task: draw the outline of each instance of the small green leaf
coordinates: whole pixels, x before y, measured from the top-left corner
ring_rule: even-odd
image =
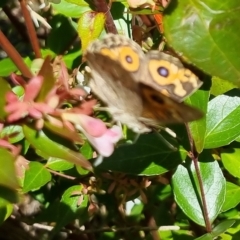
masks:
[[[44,101],[46,97],[49,93],[54,88],[55,84],[55,79],[53,73],[53,68],[51,64],[51,60],[49,56],[47,57],[46,57],[40,70],[38,74],[39,76],[43,76],[43,83],[41,87],[41,89],[35,101],[38,102]]]
[[[191,132],[192,137],[193,137],[196,149],[198,153],[202,152],[204,144],[205,139],[206,125],[206,120],[205,113],[207,112],[207,108],[209,96],[209,91],[201,90],[199,90],[185,100],[185,102],[195,107],[200,110],[204,113],[204,117],[196,121],[194,121],[188,124]]]
[[[0,62],[0,76],[9,76],[9,75],[17,70],[17,66],[14,64],[10,58],[4,58],[6,59],[2,59]]]
[[[111,156],[103,160],[102,164],[97,167],[98,169],[105,170],[109,170],[121,172],[129,174],[140,175],[147,175],[145,176],[158,175],[164,173],[174,168],[186,158],[186,151],[177,149],[177,145],[175,142],[176,149],[171,148],[168,144],[166,139],[166,143],[160,138],[159,134],[151,133],[140,136],[136,143],[130,144],[126,144],[117,148]]]
[[[240,115],[240,105],[239,90],[232,90],[226,95],[221,95],[216,97],[209,102],[207,116],[207,122],[204,148],[216,148],[222,146],[227,145],[233,141],[240,135],[240,121],[239,123]]]
[[[87,11],[91,10],[87,1],[81,0],[75,0],[76,4],[73,4],[71,0],[61,0],[61,3],[57,4],[52,4],[54,10],[58,13],[65,15],[66,17],[79,18],[81,15]]]
[[[200,237],[193,239],[196,240],[213,240],[213,238],[211,234],[210,233],[206,233],[208,234],[205,234]]]
[[[237,220],[230,219],[232,220],[227,220],[219,223],[218,225],[213,228],[215,229],[213,229],[211,234],[214,239],[221,234],[228,230],[236,221]]]
[[[227,211],[232,208],[236,207],[240,202],[240,187],[230,182],[227,182],[226,187],[226,198],[222,207],[221,211],[223,212]]]
[[[24,137],[24,135],[22,131],[22,127],[18,125],[9,125],[3,128],[3,129],[0,133],[0,137],[2,138],[7,137],[8,141],[11,143],[15,143],[21,141]]]
[[[51,237],[52,236],[56,233],[64,226],[72,221],[78,217],[76,216],[82,216],[87,213],[88,198],[87,195],[83,195],[82,191],[83,187],[79,185],[77,185],[69,188],[65,191],[62,197],[61,201],[59,205],[59,212],[57,213],[56,220],[56,224],[54,228],[51,233]],[[82,197],[82,201],[78,201],[81,199]]]
[[[0,92],[0,97],[1,95],[0,102],[0,120],[4,120],[4,119],[7,115],[7,114],[4,109],[4,108],[6,105],[6,101],[5,97],[7,92],[11,91],[11,90],[10,86],[6,80],[0,77],[0,87],[1,85]]]
[[[193,162],[189,164],[179,165],[179,166],[173,176],[172,181],[175,199],[178,205],[188,217],[201,226],[205,226],[204,216],[202,210],[202,202],[199,188],[199,184],[196,171]],[[207,208],[208,213],[208,217],[211,223],[213,222],[219,213],[223,204],[225,197],[225,180],[221,170],[217,162],[212,160],[211,154],[207,152],[206,152],[201,156],[204,160],[204,162],[199,162],[198,164],[200,171],[201,177],[203,182],[203,186]]]
[[[213,77],[212,80],[212,84],[210,92],[212,95],[217,96],[233,89],[233,88],[237,88],[235,87],[237,86],[232,83],[228,81],[215,77]]]
[[[104,29],[104,25],[106,18],[105,14],[97,12],[89,11],[90,12],[86,12],[79,18],[78,25],[78,34],[81,40],[82,47],[82,51],[84,52],[90,42],[98,38],[103,30]]]
[[[236,148],[232,149],[223,149],[221,155],[222,160],[223,164],[226,169],[231,175],[235,177],[240,178],[240,149]]]
[[[0,198],[0,225],[12,214],[13,210],[13,204],[10,203],[4,199]]]
[[[70,169],[74,167],[74,164],[71,163],[61,159],[57,158],[50,158],[48,161],[46,166],[51,169],[57,171],[65,171]]]
[[[80,150],[80,151],[86,159],[91,159],[93,155],[93,150],[91,146],[88,141],[85,141]]]
[[[1,155],[0,162],[0,185],[13,189],[15,189],[19,188],[19,183],[16,176],[15,166],[14,164],[16,159],[15,158],[8,150],[1,148],[0,149],[0,157]]]
[[[35,162],[31,162],[29,163],[29,167],[25,172],[25,176],[23,186],[23,193],[36,190],[43,186],[51,180],[51,175],[47,169],[41,163]]]

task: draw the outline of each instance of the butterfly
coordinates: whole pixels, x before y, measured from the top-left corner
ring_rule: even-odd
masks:
[[[181,102],[200,87],[202,83],[194,73],[184,67],[180,60],[172,56],[156,50],[152,50],[145,54],[137,43],[123,35],[107,34],[104,38],[92,42],[88,47],[85,53],[85,57],[90,68],[92,77],[89,85],[95,95],[107,105],[107,109],[114,120],[126,125],[136,133],[143,133],[150,132],[155,125],[163,124],[194,121],[204,116],[200,111]]]

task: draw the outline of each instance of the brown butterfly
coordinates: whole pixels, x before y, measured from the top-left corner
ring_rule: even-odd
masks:
[[[203,116],[200,111],[181,102],[181,101],[200,87],[202,83],[190,70],[186,69],[178,59],[167,54],[158,51],[152,50],[145,55],[140,46],[129,38],[121,35],[107,34],[103,39],[95,41],[88,46],[85,57],[91,70],[92,78],[90,82],[90,86],[95,94],[108,106],[108,110],[115,121],[119,121],[138,133],[142,133],[151,131],[151,127],[163,123],[189,122],[200,118]]]

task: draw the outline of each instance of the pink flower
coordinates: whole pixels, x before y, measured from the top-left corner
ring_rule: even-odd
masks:
[[[108,129],[102,121],[98,119],[95,119],[86,115],[80,114],[68,113],[64,113],[63,112],[62,117],[64,120],[72,122],[79,130],[81,130],[90,142],[100,155],[104,157],[108,157],[112,154],[114,150],[114,146],[122,137],[122,133],[121,128],[117,126],[113,126],[113,127]]]
[[[25,87],[25,92],[24,96],[22,100],[17,97],[13,92],[9,92],[6,94],[6,98],[7,104],[5,108],[5,111],[9,114],[8,117],[8,121],[11,122],[16,121],[29,115],[33,118],[38,119],[42,118],[44,114],[47,114],[52,113],[56,110],[54,108],[58,105],[59,101],[58,96],[53,93],[55,92],[51,92],[51,96],[47,97],[45,101],[46,102],[36,102],[34,101],[37,97],[41,89],[43,81],[43,78],[40,76],[36,76],[31,79],[28,84],[25,84],[24,89]]]

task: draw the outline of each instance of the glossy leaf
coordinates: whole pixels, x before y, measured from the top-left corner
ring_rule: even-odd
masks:
[[[53,170],[58,171],[63,171],[68,170],[74,167],[74,164],[71,163],[61,159],[57,158],[50,158],[47,163],[47,167]]]
[[[13,189],[15,189],[19,188],[19,184],[16,176],[16,172],[14,162],[15,164],[15,158],[8,150],[1,148],[0,149],[0,157],[1,155],[0,162],[0,185]]]
[[[0,102],[0,120],[4,120],[4,119],[6,116],[7,115],[4,109],[5,105],[6,105],[6,101],[5,97],[7,92],[11,91],[11,89],[7,81],[4,79],[0,77],[0,87],[1,85],[0,92],[0,97],[1,95]]]
[[[237,137],[240,135],[240,121],[239,123],[240,115],[240,98],[236,95],[232,94],[235,93],[239,94],[239,91],[232,91],[227,95],[221,95],[216,97],[209,102],[207,116],[207,123],[205,139],[205,143],[204,148],[215,148],[226,145],[232,142]]]
[[[36,190],[43,186],[51,180],[51,175],[48,170],[44,167],[44,165],[38,162],[30,162],[29,164],[29,168],[26,170],[25,175],[23,186],[23,192],[25,193],[27,192]]]
[[[226,185],[226,197],[223,205],[221,211],[223,212],[227,211],[232,208],[236,207],[240,202],[240,188],[239,186],[234,184],[230,182],[227,182]]]
[[[91,10],[88,3],[86,1],[82,0],[75,0],[76,4],[73,4],[71,0],[61,0],[61,3],[59,4],[52,4],[54,10],[59,13],[64,15],[67,17],[78,18],[85,12]]]
[[[238,56],[240,51],[240,44],[239,46],[240,36],[238,29],[240,24],[239,9],[239,1],[226,1],[219,4],[219,1],[215,0],[204,0],[206,1],[196,0],[191,1],[185,0],[181,0],[177,4],[171,3],[167,9],[164,19],[164,23],[165,35],[170,45],[179,53],[195,64],[200,68],[211,75],[239,84],[240,80],[240,60]]]
[[[158,134],[150,133],[151,134],[141,135],[135,143],[118,147],[110,157],[104,159],[102,164],[97,168],[107,170],[117,171],[130,174],[144,175],[149,176],[154,175],[158,175],[166,172],[176,167],[180,162],[186,158],[186,151],[181,149],[177,151],[177,144],[175,143],[176,150],[170,148],[167,144],[167,140],[162,140]]]
[[[210,91],[212,95],[217,96],[233,89],[233,88],[237,88],[235,87],[237,86],[232,83],[228,81],[215,77],[213,77],[212,80],[212,84],[211,89]]]
[[[203,118],[200,119],[196,121],[190,122],[188,125],[195,144],[196,149],[198,153],[202,152],[204,146],[206,127],[206,117],[205,115],[207,111],[207,108],[209,96],[209,91],[201,90],[199,90],[185,100],[185,102],[195,107],[201,111],[202,111],[204,115]]]
[[[52,236],[57,232],[64,226],[74,220],[78,216],[82,216],[87,210],[88,199],[87,195],[83,195],[81,191],[82,191],[82,186],[78,185],[69,188],[65,191],[62,197],[59,207],[59,212],[57,213],[56,220],[56,224],[53,230],[52,231]]]
[[[67,144],[65,140],[60,138],[60,137],[55,135],[50,133],[46,136],[46,133],[42,130],[38,131],[29,125],[24,125],[23,127],[24,135],[31,145],[44,154],[49,157],[54,157],[62,159],[81,166],[89,170],[93,169],[92,168],[91,165],[80,153],[73,151],[70,149],[64,146],[63,144]],[[50,134],[51,134],[51,138],[47,137],[49,135]],[[51,140],[54,139],[55,141]]]
[[[221,155],[222,161],[225,168],[231,175],[235,177],[240,178],[240,150],[239,148],[236,148],[232,149],[228,149],[224,150],[223,148]]]
[[[0,64],[0,76],[9,76],[11,73],[16,71],[17,69],[16,65],[14,64],[10,58],[4,58],[6,59],[1,59]]]
[[[91,11],[87,12],[85,12],[80,18],[78,22],[78,34],[81,40],[82,50],[84,52],[90,42],[98,38],[103,30],[105,21],[106,18],[104,13],[99,13]]]
[[[173,176],[172,181],[175,199],[179,206],[187,216],[195,222],[200,225],[205,226],[204,216],[202,210],[202,203],[198,201],[201,199],[201,198],[197,176],[193,163],[189,164],[179,165],[176,171]],[[198,164],[200,171],[204,190],[208,213],[208,217],[211,223],[213,222],[219,213],[223,204],[225,197],[225,187],[226,183],[221,170],[217,162],[215,161],[206,161],[211,159],[210,153],[206,153],[204,157],[205,162],[199,162]]]
[[[55,79],[53,73],[53,69],[51,64],[51,60],[49,56],[44,60],[44,61],[42,66],[38,74],[39,76],[43,76],[43,83],[41,87],[41,89],[36,99],[36,102],[40,102],[45,100],[46,97],[53,88],[55,84]]]
[[[0,198],[0,224],[1,224],[12,214],[13,210],[13,204],[10,203],[4,199]]]
[[[22,127],[18,125],[10,125],[5,127],[4,127],[0,133],[0,137],[2,138],[7,137],[8,141],[11,143],[15,143],[21,141],[24,137],[24,135],[22,131]]]
[[[236,221],[237,220],[232,219],[231,219],[221,222],[216,226],[214,228],[211,234],[213,238],[215,238],[229,229]]]

